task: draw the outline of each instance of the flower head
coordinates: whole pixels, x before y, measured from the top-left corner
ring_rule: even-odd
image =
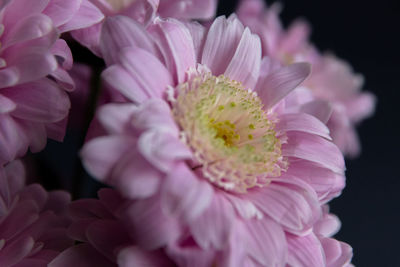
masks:
[[[103,47],[118,47],[116,36],[123,32],[127,35],[141,32],[142,37],[123,48],[110,50],[106,56],[109,66],[102,74],[107,84],[126,98],[126,102],[107,104],[99,109],[98,119],[105,135],[91,139],[82,150],[83,164],[96,178],[116,187],[124,196],[134,200],[124,212],[138,245],[150,250],[167,246],[167,252],[176,262],[187,262],[190,248],[194,248],[206,265],[234,262],[239,266],[249,261],[257,264],[284,266],[288,252],[285,234],[303,235],[309,232],[321,213],[319,205],[337,195],[344,184],[344,163],[341,153],[330,140],[328,128],[315,117],[301,112],[292,112],[286,96],[308,76],[311,67],[306,63],[297,63],[284,67],[265,57],[262,62],[260,40],[233,15],[227,19],[223,17],[216,18],[206,35],[199,25],[189,28],[175,20],[157,20],[144,31],[138,24],[123,17],[116,17],[106,20],[103,30]],[[154,222],[164,221],[162,225]]]

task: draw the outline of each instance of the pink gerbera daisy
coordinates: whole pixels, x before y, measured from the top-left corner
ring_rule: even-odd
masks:
[[[197,258],[200,266],[210,266],[215,263],[222,266],[284,266],[288,261],[289,252],[285,234],[307,235],[321,215],[320,205],[340,193],[344,185],[344,162],[340,150],[330,141],[329,132],[323,123],[307,113],[293,112],[285,97],[310,74],[310,66],[306,63],[297,63],[283,67],[266,57],[262,61],[260,40],[233,15],[227,18],[218,17],[207,31],[198,24],[186,26],[178,21],[157,19],[146,31],[138,24],[125,17],[108,18],[103,28],[101,47],[107,63],[112,64],[103,74],[105,81],[125,97],[128,103],[104,105],[98,112],[98,118],[105,134],[89,141],[83,148],[82,155],[84,165],[97,179],[114,186],[134,202],[125,210],[126,222],[132,226],[130,230],[138,245],[151,250],[164,246],[169,256],[181,266],[189,266],[190,259]],[[119,47],[119,37],[123,34],[129,38]]]

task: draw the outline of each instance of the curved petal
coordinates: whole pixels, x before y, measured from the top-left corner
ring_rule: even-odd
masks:
[[[317,238],[314,234],[310,234],[304,237],[287,234],[288,250],[289,250],[288,257],[288,264],[291,266],[305,267],[316,266],[326,266],[325,262],[324,251],[321,244]]]
[[[295,178],[282,177],[282,179],[273,180],[266,188],[254,190],[248,194],[249,199],[262,211],[279,224],[283,226],[285,230],[297,234],[302,234],[310,230],[314,223],[320,218],[321,214],[320,205],[317,197],[312,188],[305,183]]]
[[[189,2],[180,0],[164,0],[160,2],[158,10],[161,16],[166,17],[172,17],[189,20],[192,19],[199,19],[204,20],[211,19],[215,15],[217,4],[217,0],[197,0]]]
[[[172,215],[185,221],[192,221],[202,214],[205,209],[209,206],[212,198],[213,192],[212,188],[208,182],[201,180],[193,174],[193,172],[183,163],[176,166],[173,172],[169,173],[161,189],[161,205],[163,209],[168,215]]]
[[[176,265],[170,261],[161,251],[150,251],[144,250],[136,246],[131,246],[123,249],[119,252],[117,260],[118,266],[125,267],[138,266],[153,267],[157,267],[161,266],[166,267],[172,267]]]
[[[325,139],[318,136],[308,134],[299,132],[288,132],[287,135],[288,139],[288,143],[282,146],[282,155],[292,157],[303,159],[314,162],[335,172],[339,174],[343,174],[345,169],[345,165],[343,156],[341,152],[336,145],[329,141]]]
[[[115,134],[120,134],[127,133],[127,126],[130,124],[129,121],[134,113],[138,108],[137,106],[130,103],[124,104],[126,103],[110,103],[99,107],[97,112],[97,116],[100,122],[107,132],[112,135]]]
[[[288,66],[283,67],[262,78],[259,82],[260,86],[257,87],[257,92],[259,96],[262,100],[266,109],[271,108],[293,90],[302,82],[307,78],[311,71],[311,66],[307,63],[295,63]]]
[[[100,49],[105,61],[108,66],[117,62],[119,58],[119,52],[126,47],[137,47],[145,50],[154,55],[157,55],[154,42],[150,38],[148,34],[142,25],[127,17],[121,16],[116,16],[112,17],[107,17],[103,24],[100,37]]]
[[[256,83],[259,75],[260,70],[261,58],[261,43],[259,38],[257,35],[251,34],[250,30],[247,27],[244,31],[240,41],[234,55],[226,69],[224,74],[234,80],[241,82],[245,88],[254,89]]]
[[[10,99],[0,94],[0,113],[8,113],[16,109],[16,104]]]
[[[71,0],[67,1],[63,0],[51,0],[43,12],[43,14],[45,14],[49,17],[50,17],[53,22],[55,27],[58,27],[68,22],[79,9],[80,6],[82,2],[82,0]]]
[[[301,106],[300,111],[311,115],[319,119],[322,123],[326,124],[329,120],[333,111],[333,109],[330,103],[326,101],[320,100],[316,100],[308,102]]]
[[[172,19],[163,20],[161,19],[156,19],[151,26],[149,26],[148,30],[155,40],[162,54],[167,68],[172,74],[176,83],[181,83],[185,81],[186,77],[186,72],[190,67],[195,67],[196,59],[193,40],[188,29],[179,21]]]
[[[227,19],[223,16],[216,18],[209,30],[204,46],[201,62],[202,63],[212,70],[213,75],[217,76],[224,73],[236,51],[243,34],[244,27],[234,14]]]
[[[353,255],[353,252],[351,246],[343,242],[341,242],[331,238],[325,238],[321,239],[321,241],[326,257],[327,267],[343,266],[347,266],[350,262]]]

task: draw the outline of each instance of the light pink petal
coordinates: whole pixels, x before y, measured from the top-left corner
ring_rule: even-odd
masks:
[[[285,228],[285,230],[293,233],[300,234],[308,231],[319,218],[321,215],[320,205],[317,196],[311,187],[305,183],[296,179],[281,178],[283,179],[274,180],[266,188],[254,190],[253,192],[249,192],[249,197],[255,205],[272,219]]]
[[[86,28],[72,31],[70,33],[72,37],[82,45],[86,47],[98,57],[102,57],[100,49],[100,38],[102,26],[102,23],[98,23]]]
[[[347,244],[343,242],[341,242],[331,238],[322,238],[321,241],[326,257],[327,266],[330,267],[343,266],[347,266],[350,262],[353,255],[352,248]]]
[[[108,17],[103,24],[100,39],[100,46],[101,52],[107,65],[115,64],[118,60],[120,51],[127,47],[137,47],[145,50],[155,55],[156,55],[155,45],[142,25],[135,21],[127,17],[121,16],[116,16],[112,17]],[[147,61],[139,61],[142,63]]]
[[[204,19],[202,20],[210,19],[214,16],[216,11],[217,1],[215,0],[196,0],[188,2],[189,1],[175,0],[161,0],[158,11],[163,17],[173,17],[183,19]]]
[[[154,15],[155,17],[160,1],[161,0],[146,0],[144,1],[133,1],[129,6],[122,10],[121,11],[122,14],[134,19],[134,20],[139,22],[142,24],[147,26],[150,22],[154,20]],[[113,10],[110,12],[114,13],[117,11]],[[100,0],[103,1],[105,0]]]
[[[213,190],[209,183],[196,177],[192,171],[188,169],[186,165],[182,163],[175,167],[173,172],[167,176],[161,190],[161,205],[167,214],[181,219],[184,221],[192,221],[202,214],[205,209],[209,206],[213,195]]]
[[[176,265],[170,261],[161,251],[147,251],[140,248],[136,246],[132,246],[123,249],[119,252],[117,260],[118,266],[125,267],[137,266],[146,267],[161,267],[159,266],[168,267],[172,267]]]
[[[245,86],[243,87],[253,89],[256,83],[259,75],[261,59],[261,45],[259,37],[257,35],[251,34],[250,30],[247,27],[244,31],[235,53],[226,70],[224,74],[225,75],[233,80],[241,82]]]
[[[7,12],[4,13],[4,18],[3,16],[2,23],[5,25],[13,25],[17,24],[19,20],[33,14],[41,13],[49,3],[49,0],[38,0],[34,2],[29,0],[13,0],[7,5],[6,10]]]
[[[244,244],[250,257],[254,259],[261,266],[285,266],[287,253],[287,246],[283,230],[279,225],[270,219],[265,217],[261,220],[254,219],[243,222],[242,231]]]
[[[275,127],[278,133],[283,133],[293,131],[298,131],[318,135],[327,139],[331,140],[329,133],[329,129],[321,121],[314,117],[308,114],[304,113],[291,113],[280,116],[279,121]]]
[[[325,139],[318,136],[312,135],[307,134],[299,132],[291,132],[287,134],[288,140],[288,144],[285,144],[282,148],[282,155],[292,157],[303,159],[313,162],[317,163],[339,174],[343,173],[345,169],[345,165],[342,153],[335,144]]]
[[[4,34],[2,38],[2,42],[4,42],[2,49],[9,47],[17,43],[20,43],[47,35],[54,30],[52,22],[50,18],[42,14],[34,14],[19,21],[12,29],[12,30]]]
[[[60,254],[52,261],[47,265],[50,267],[69,267],[73,266],[86,267],[100,266],[105,267],[115,267],[115,263],[110,261],[100,253],[88,244],[84,243],[85,244],[80,244],[72,247],[64,251]]]
[[[72,53],[65,40],[61,39],[58,39],[51,48],[51,52],[61,61],[60,64],[63,68],[68,70],[72,68],[73,64],[73,62]]]
[[[208,208],[205,210],[203,214],[190,224],[190,230],[195,240],[200,247],[204,249],[223,249],[227,244],[231,235],[232,235],[234,220],[235,222],[235,216],[234,211],[230,203],[225,199],[221,196],[215,193],[213,197],[212,201]]]
[[[326,266],[325,262],[324,253],[323,249],[320,242],[314,234],[310,234],[306,236],[302,237],[300,236],[296,236],[288,234],[287,236],[288,248],[289,251],[288,256],[288,264],[291,266],[307,267],[314,266]]]
[[[50,17],[53,22],[55,27],[59,27],[63,24],[67,23],[78,10],[82,2],[82,0],[71,0],[67,1],[63,0],[51,0],[43,12],[43,14],[44,14]]]
[[[16,104],[10,99],[0,94],[0,113],[8,113],[12,111],[16,108]]]
[[[324,213],[322,218],[314,225],[314,229],[313,230],[317,235],[325,237],[330,237],[336,234],[339,230],[341,226],[341,223],[337,216],[333,215],[335,214]]]
[[[142,49],[136,48],[127,48],[120,54],[121,65],[115,65],[110,67],[103,72],[102,77],[111,87],[116,89],[126,97],[136,103],[140,103],[149,98],[162,98],[166,89],[167,85],[172,84],[171,76],[160,61],[155,57],[153,55]],[[154,76],[153,74],[156,69],[158,75]]]
[[[290,163],[290,166],[286,174],[301,179],[311,186],[316,192],[321,203],[324,203],[328,201],[339,194],[343,188],[345,184],[345,176],[341,174],[336,173],[315,163],[305,160],[297,160]]]
[[[69,92],[73,91],[75,88],[75,83],[74,81],[67,71],[59,67],[51,74],[51,75],[61,87],[65,90]]]
[[[1,70],[0,71],[0,88],[2,88],[14,85],[18,82],[19,76],[18,70],[15,68],[6,68]]]
[[[183,24],[176,20],[172,19],[163,20],[159,19],[155,19],[154,24],[148,28],[148,30],[155,40],[162,54],[167,68],[172,74],[176,83],[181,83],[185,81],[186,77],[186,71],[191,67],[195,67],[196,59],[193,40],[188,29]]]
[[[100,10],[94,5],[89,1],[85,0],[82,0],[79,9],[70,20],[66,23],[58,27],[61,33],[62,32],[67,32],[73,30],[84,28],[91,26],[101,21],[104,17],[104,16]]]
[[[204,46],[201,63],[205,65],[211,69],[213,75],[217,76],[225,72],[236,51],[243,34],[244,28],[242,24],[235,15],[232,15],[227,19],[223,16],[218,17],[210,27]]]
[[[88,172],[101,181],[106,179],[109,175],[113,167],[120,158],[135,145],[135,141],[130,138],[123,137],[119,136],[109,136],[103,137],[96,138],[86,143],[80,153],[82,160],[83,164]]]
[[[52,72],[57,69],[57,62],[55,58],[52,54],[48,52],[44,53],[39,50],[34,51],[34,48],[30,51],[27,49],[21,51],[16,55],[9,59],[6,59],[8,66],[14,68],[18,73],[18,82],[19,84],[28,82],[33,81],[46,76]],[[13,83],[8,85],[14,85]]]
[[[165,215],[161,208],[159,196],[155,196],[144,200],[136,201],[121,213],[127,225],[133,239],[138,245],[147,250],[151,250],[162,247],[171,242],[174,242],[178,237],[180,235],[181,229],[176,220]]]
[[[59,121],[67,116],[70,106],[69,97],[64,91],[60,90],[54,82],[48,79],[42,79],[37,81],[11,88],[2,89],[2,94],[9,98],[13,99],[17,106],[13,112],[13,116],[27,120],[39,122],[47,122],[47,123]]]
[[[134,113],[132,120],[133,125],[138,129],[145,130],[157,128],[161,128],[169,132],[173,135],[178,136],[179,129],[176,124],[172,114],[171,109],[167,102],[160,99],[151,99],[141,104],[138,108]]]
[[[317,118],[322,122],[326,124],[330,118],[333,110],[331,105],[329,102],[321,100],[315,100],[302,105],[300,111],[311,115]]]
[[[137,106],[130,104],[116,104],[112,103],[108,104],[99,107],[98,112],[98,118],[102,125],[109,134],[121,134],[125,132],[134,111],[137,110]]]
[[[47,140],[46,129],[44,125],[45,124],[23,120],[19,120],[19,123],[23,129],[23,130],[26,134],[29,141],[29,145],[31,152],[36,153],[40,151],[45,147]]]
[[[185,23],[185,25],[188,29],[190,31],[190,35],[192,36],[196,58],[196,62],[200,62],[201,58],[201,54],[204,46],[206,34],[206,28],[198,22],[194,22],[190,21],[190,22]]]
[[[281,51],[286,51],[286,53],[295,53],[306,46],[306,43],[308,46],[310,31],[310,26],[306,21],[302,20],[298,20],[293,23],[290,26],[287,31],[284,39],[281,43],[279,49],[280,47]]]
[[[259,82],[260,86],[256,89],[259,96],[262,100],[266,109],[271,108],[293,90],[302,82],[305,80],[310,73],[311,69],[310,64],[306,63],[295,63],[288,66],[285,66],[279,69],[264,77]]]
[[[359,94],[355,97],[349,101],[346,101],[346,113],[349,117],[351,121],[358,122],[367,117],[371,116],[374,112],[377,99],[376,98],[373,94],[368,92],[364,92]]]
[[[108,183],[115,186],[125,197],[133,199],[142,198],[147,198],[153,195],[157,192],[160,184],[161,173],[148,162],[139,152],[134,146],[130,146],[120,159],[116,163],[110,175],[110,179],[107,180]]]
[[[4,165],[3,164],[12,160],[17,156],[21,156],[26,153],[27,148],[29,144],[29,139],[24,130],[24,129],[15,119],[8,115],[0,114],[0,142],[2,146],[0,150],[0,164]]]

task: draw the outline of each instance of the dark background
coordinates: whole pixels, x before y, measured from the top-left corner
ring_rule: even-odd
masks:
[[[354,252],[353,265],[364,267],[393,267],[400,266],[400,208],[400,173],[397,168],[400,167],[400,121],[399,117],[400,97],[400,43],[399,39],[400,33],[400,1],[390,0],[381,0],[377,2],[357,1],[286,0],[281,2],[284,6],[281,16],[286,26],[297,17],[305,18],[312,26],[312,42],[322,51],[331,51],[350,62],[355,71],[364,75],[366,81],[364,89],[374,93],[378,100],[375,116],[363,122],[358,128],[363,150],[361,156],[353,160],[347,160],[347,186],[340,197],[331,202],[331,211],[339,216],[342,222],[342,228],[335,237],[352,245]],[[50,141],[45,151],[29,159],[33,163],[28,165],[43,178],[38,181],[45,185],[47,189],[66,189],[73,193],[75,197],[94,197],[100,185],[88,177],[76,156],[83,139],[81,133],[69,130],[63,144]],[[90,62],[100,68],[103,62],[81,48],[72,46],[75,61]],[[228,15],[234,11],[237,1],[220,0],[218,14]],[[87,122],[92,114],[86,114]]]
[[[353,264],[357,266],[400,267],[400,196],[400,173],[397,169],[400,165],[400,121],[399,117],[400,99],[400,40],[400,1],[389,0],[373,1],[349,1],[293,0],[291,1],[281,1],[284,6],[281,18],[286,26],[296,18],[301,17],[309,21],[312,26],[312,40],[320,50],[328,50],[351,63],[355,71],[364,74],[366,82],[363,89],[373,92],[378,98],[376,113],[373,117],[363,122],[358,129],[363,149],[361,156],[353,160],[347,160],[347,185],[341,196],[331,202],[331,211],[339,216],[342,222],[342,228],[335,237],[352,245],[354,252]],[[221,1],[218,14],[231,14],[237,1]]]

